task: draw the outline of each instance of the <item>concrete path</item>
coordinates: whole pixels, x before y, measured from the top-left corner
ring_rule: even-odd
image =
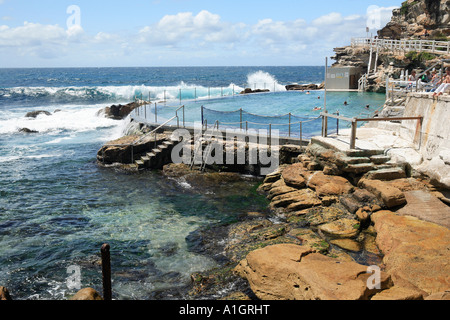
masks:
[[[418,191],[412,191],[404,192],[407,201],[407,205],[401,209],[397,211],[397,214],[402,215],[414,216],[422,220],[434,223],[445,227],[450,228],[450,207],[434,196],[428,192],[420,190]]]

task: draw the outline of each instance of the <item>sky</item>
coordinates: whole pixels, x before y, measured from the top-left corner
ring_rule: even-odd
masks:
[[[355,0],[219,0],[130,0],[124,1],[108,0],[0,0],[0,68],[19,67],[133,67],[172,66],[309,66],[324,65],[326,58],[334,55],[332,48],[349,45],[352,37],[366,37],[368,33],[373,35],[390,21],[393,9],[401,6],[402,0],[383,0],[377,1]]]

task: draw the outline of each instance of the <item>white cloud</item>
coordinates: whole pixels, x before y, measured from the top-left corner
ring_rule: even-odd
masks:
[[[125,31],[119,34],[100,32],[90,35],[77,24],[67,29],[57,25],[45,25],[37,23],[25,22],[22,26],[12,27],[0,24],[0,56],[36,56],[44,58],[63,57],[68,55],[75,60],[103,63],[107,59],[119,64],[123,61],[155,61],[164,58],[167,64],[176,63],[182,64],[190,59],[201,63],[209,59],[226,64],[230,56],[235,60],[251,61],[252,55],[256,64],[274,60],[301,63],[303,57],[316,60],[331,54],[334,47],[348,44],[353,36],[365,36],[366,23],[375,17],[384,25],[390,20],[393,7],[385,8],[373,6],[365,15],[354,15],[344,16],[340,13],[334,12],[321,16],[310,22],[300,19],[285,21],[276,21],[272,19],[262,19],[251,25],[240,22],[234,23],[223,21],[220,15],[203,10],[195,14],[191,12],[182,12],[172,15],[167,15],[150,25],[142,27],[138,32]]]
[[[204,10],[195,15],[190,12],[185,12],[174,15],[166,15],[160,21],[153,25],[142,28],[139,32],[139,42],[144,42],[151,45],[170,46],[182,46],[191,43],[196,40],[201,42],[212,43],[228,43],[240,40],[245,25],[241,23],[233,24],[222,22],[219,15]]]

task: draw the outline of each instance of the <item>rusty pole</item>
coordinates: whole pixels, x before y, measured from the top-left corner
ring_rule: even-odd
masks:
[[[104,244],[101,249],[102,263],[102,267],[103,289],[103,297],[105,301],[109,301],[112,300],[112,296],[111,275],[110,250],[110,245],[108,244]]]

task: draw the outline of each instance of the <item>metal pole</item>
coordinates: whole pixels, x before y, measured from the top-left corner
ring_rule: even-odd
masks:
[[[242,131],[243,125],[243,110],[241,107],[240,112],[240,128]]]
[[[352,150],[356,148],[356,139],[357,123],[355,119],[354,121],[352,121],[351,133],[350,144],[350,149],[352,149]]]
[[[111,273],[110,252],[110,246],[109,244],[104,244],[101,248],[102,264],[102,268],[103,290],[103,297],[105,301],[111,301],[112,299]]]
[[[157,124],[158,123],[157,118],[157,103],[155,103],[155,124]]]
[[[302,129],[303,125],[303,122],[300,122],[300,146],[302,146],[303,142],[302,136],[302,132],[303,128]]]
[[[291,113],[289,113],[289,137],[291,137]]]
[[[204,121],[204,106],[201,106],[201,121],[203,127]]]
[[[337,118],[337,135],[339,135],[339,118]],[[337,115],[338,117],[340,114],[338,110]]]

